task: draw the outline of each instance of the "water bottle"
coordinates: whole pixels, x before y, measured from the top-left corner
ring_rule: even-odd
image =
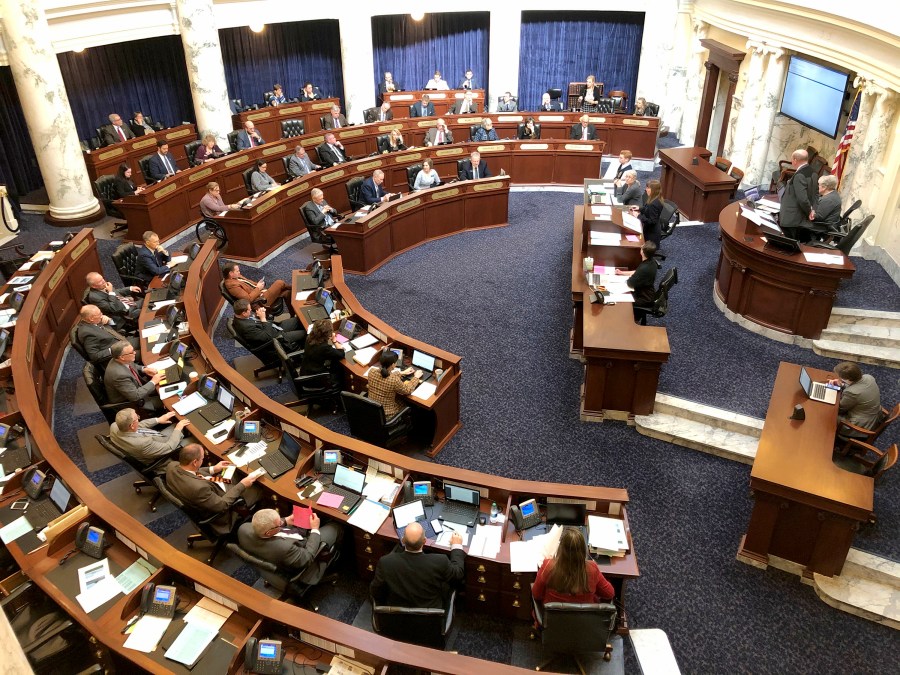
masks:
[[[490,520],[492,523],[495,522],[499,513],[499,510],[496,502],[492,502],[491,506],[490,515]]]

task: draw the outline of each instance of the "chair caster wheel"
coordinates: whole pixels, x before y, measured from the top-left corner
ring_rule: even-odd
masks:
[[[135,489],[135,493],[137,494],[141,494],[141,492],[142,492],[140,487],[137,487],[133,489]]]
[[[533,630],[529,635],[529,640],[535,640],[536,638],[536,634]]]
[[[154,505],[150,507],[150,509],[152,513],[156,513],[157,511],[157,507]]]
[[[193,543],[192,541],[188,541],[187,544],[187,548],[189,549],[193,549]]]

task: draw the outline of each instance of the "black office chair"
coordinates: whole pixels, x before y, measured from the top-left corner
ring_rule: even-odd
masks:
[[[657,318],[661,318],[665,316],[668,310],[668,296],[671,289],[678,281],[677,268],[671,268],[664,276],[659,286],[651,303],[642,305],[635,303],[634,306],[635,313],[639,318],[640,325],[646,325],[647,314]]]
[[[291,120],[284,120],[281,122],[282,134],[282,138],[289,138],[305,135],[305,120],[293,119]]]
[[[376,137],[376,146],[379,153],[390,152],[390,138],[389,134],[381,134]]]
[[[97,178],[93,183],[95,195],[103,204],[106,211],[107,215],[124,220],[125,216],[121,212],[115,205],[114,201],[117,197],[114,189],[116,177],[111,175],[104,175]],[[115,225],[111,232],[114,233],[127,229],[127,223],[123,222]]]
[[[403,641],[443,650],[447,636],[452,628],[456,594],[455,589],[445,601],[443,608],[416,608],[379,605],[371,598],[372,610],[372,625],[375,632],[395,640]]]
[[[533,599],[534,615],[541,629],[541,637],[544,650],[553,655],[535,668],[542,671],[561,654],[573,656],[581,673],[586,672],[585,666],[579,658],[580,654],[602,653],[605,661],[611,660],[612,646],[610,640],[615,631],[617,611],[612,603],[568,603],[552,602],[543,604]]]
[[[552,88],[547,90],[548,95],[549,94],[551,101],[560,101],[562,94],[562,89],[558,88]]]
[[[659,115],[660,106],[658,104],[647,102],[645,106],[645,116],[658,117]]]
[[[597,112],[603,114],[614,114],[616,110],[616,102],[612,98],[606,97],[604,98],[600,98],[597,103]]]
[[[231,99],[231,104],[232,110],[236,113],[243,112],[245,108],[241,99]]]
[[[274,97],[274,92],[272,91],[266,91],[263,95],[264,102],[265,106],[270,106],[271,102],[271,101]]]
[[[102,146],[102,140],[98,137],[90,137],[86,142],[90,150],[93,151],[100,149]]]
[[[470,160],[464,159],[458,159],[457,162],[457,176],[459,180],[465,180],[463,171],[465,163]]]
[[[226,137],[232,152],[233,153],[238,151],[237,140],[240,130],[234,130],[227,133]]]
[[[609,92],[609,97],[612,101],[614,106],[614,111],[617,113],[625,113],[627,110],[627,101],[628,97],[626,92],[622,90],[614,90]]]
[[[408,185],[411,192],[414,188],[415,180],[420,170],[422,170],[423,166],[422,164],[416,164],[406,168]]]
[[[90,362],[86,362],[83,368],[83,378],[88,389],[106,420],[110,424],[114,423],[116,414],[121,410],[125,408],[133,408],[140,413],[143,406],[143,400],[137,401],[125,401],[118,403],[110,403],[108,400],[104,383],[102,377],[98,372],[97,366]]]
[[[86,351],[83,345],[78,338],[78,329],[81,322],[77,322],[69,331],[69,335],[70,343],[75,350],[82,358],[85,362],[89,362],[90,360]],[[102,368],[100,374],[102,377]],[[106,368],[104,363],[103,368]]]
[[[849,231],[850,217],[853,212],[860,208],[862,201],[858,199],[840,216],[839,227],[843,232]]]
[[[283,380],[283,367],[277,353],[271,343],[265,344],[255,348],[252,347],[241,338],[234,328],[234,317],[229,317],[226,321],[226,328],[231,338],[237,342],[260,361],[262,365],[254,369],[253,373],[255,378],[259,378],[260,374],[267,371],[276,371],[279,383]],[[220,290],[233,306],[233,297],[224,288],[223,282],[220,282]]]
[[[237,298],[230,293],[227,289],[225,285],[224,278],[219,283],[219,288],[220,292],[229,304],[229,305],[233,306],[237,299]]]
[[[320,226],[314,225],[308,221],[301,206],[300,211],[301,217],[309,234],[311,242],[321,244],[324,248],[319,251],[313,253],[314,258],[330,257],[330,255],[338,252],[334,239],[324,231],[324,226]]]
[[[322,151],[328,143],[323,142],[316,146],[316,154],[318,161],[323,167],[327,168],[335,164],[330,164],[325,160],[323,158],[324,156]]]
[[[190,166],[197,166],[199,163],[195,160],[197,149],[202,145],[202,141],[198,140],[194,140],[184,145],[185,154],[188,160]]]
[[[149,162],[153,155],[147,155],[140,158],[138,162],[141,173],[147,186],[154,184],[156,181],[150,177],[150,167]]]
[[[164,124],[160,122],[156,122],[149,116],[145,116],[145,120],[148,126],[152,127],[156,131],[160,131],[165,128]],[[185,122],[183,123],[189,124],[189,122]]]
[[[366,206],[366,204],[360,200],[360,190],[365,178],[361,176],[357,176],[350,179],[345,185],[351,208],[353,212]]]
[[[525,123],[519,123],[517,127],[517,139],[524,139]],[[535,135],[534,138],[539,140],[541,136],[541,123],[535,123],[534,126]]]
[[[153,483],[154,477],[164,474],[168,464],[177,454],[178,450],[173,451],[171,455],[161,457],[149,466],[126,453],[114,443],[109,435],[96,434],[95,438],[103,448],[127,464],[143,478],[132,482],[135,493],[141,494],[144,487],[155,487]],[[157,511],[156,503],[162,496],[157,490],[150,499],[149,504],[151,513]]]
[[[837,250],[848,256],[855,245],[863,235],[865,231],[874,218],[874,214],[867,216],[857,225],[852,227],[848,233],[842,236],[838,233],[828,233],[834,238],[834,242],[811,242],[813,246],[833,250]]]
[[[669,200],[664,200],[664,205],[658,221],[661,233],[661,239],[668,238],[673,233],[675,228],[680,222],[680,213],[677,205],[673,202]]]
[[[303,405],[313,406],[325,403],[331,406],[335,405],[341,392],[341,385],[337,378],[333,378],[330,372],[306,375],[301,374],[299,365],[303,352],[299,351],[287,353],[281,342],[274,340],[272,344],[281,364],[282,369],[290,380],[293,386],[296,400],[285,403],[288,407],[293,407]]]
[[[364,123],[372,123],[376,121],[378,113],[378,107],[372,107],[364,110]]]
[[[138,286],[145,290],[146,284],[141,278],[137,276],[137,264],[138,256],[136,247],[134,243],[129,242],[121,244],[113,253],[111,257],[124,286]]]
[[[247,169],[242,172],[242,176],[243,180],[248,196],[252,196],[255,192],[252,186],[251,178],[253,173],[257,172],[259,170],[254,166]]]
[[[389,448],[405,439],[412,427],[410,410],[407,406],[390,419],[386,419],[384,408],[380,403],[371,400],[364,396],[350,392],[342,391],[341,398],[344,409],[347,414],[351,432],[353,436],[383,448]]]
[[[283,157],[282,156],[282,160],[286,176],[291,179],[298,177],[292,173],[289,166],[291,154],[287,156]]]
[[[481,128],[481,124],[473,124],[475,125],[470,125],[469,130],[469,140],[474,141],[477,131]]]
[[[320,119],[320,125],[322,130],[326,130],[327,129],[326,124],[326,117],[328,116],[322,116],[318,119]]]

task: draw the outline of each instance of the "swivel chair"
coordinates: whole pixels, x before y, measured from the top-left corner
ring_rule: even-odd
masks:
[[[124,220],[124,216],[115,205],[114,202],[117,197],[114,191],[116,176],[108,175],[104,175],[98,177],[93,183],[94,191],[96,196],[103,204],[106,211],[107,215]],[[126,229],[127,223],[117,223],[112,232],[114,233]]]
[[[321,373],[303,375],[297,363],[304,352],[298,351],[288,354],[281,343],[277,340],[272,340],[272,345],[277,356],[280,361],[283,372],[287,374],[293,386],[296,400],[283,404],[289,407],[304,405],[312,406],[323,403],[335,404],[341,392],[341,386],[339,380],[328,371]]]
[[[452,626],[456,594],[454,589],[449,597],[445,599],[443,608],[422,607],[418,608],[378,605],[372,598],[372,625],[375,632],[395,640],[409,642],[442,650]]]
[[[855,439],[869,445],[874,445],[876,440],[880,437],[884,430],[900,417],[900,403],[897,403],[890,412],[882,406],[875,425],[870,429],[863,428],[846,420],[839,420],[836,435],[840,446],[837,451],[842,455],[846,455],[851,451],[850,439]]]
[[[145,290],[146,284],[137,274],[137,262],[138,256],[136,247],[134,243],[129,242],[121,244],[113,253],[111,257],[124,286],[138,286]]]
[[[390,151],[390,145],[389,134],[381,134],[376,137],[376,146],[379,153],[384,153]]]
[[[194,140],[184,145],[185,154],[189,163],[189,166],[196,166],[199,164],[196,160],[196,153],[198,148],[202,145],[202,141],[198,140]]]
[[[378,111],[378,107],[371,107],[373,108],[368,108],[363,111],[364,119],[364,123],[371,123],[375,122],[377,117]]]
[[[146,185],[151,185],[156,182],[150,175],[150,167],[149,162],[153,155],[147,155],[140,158],[138,164]]]
[[[103,448],[127,464],[143,478],[132,482],[135,493],[141,494],[142,488],[154,486],[153,481],[154,477],[164,474],[168,463],[173,459],[172,455],[163,456],[148,466],[139,460],[127,454],[112,441],[109,435],[96,434],[95,438]],[[156,504],[162,495],[157,491],[149,500],[150,512],[157,512]],[[177,454],[178,450],[174,450],[173,455]]]
[[[475,125],[470,125],[469,130],[469,141],[475,141],[475,136],[478,130],[483,125],[479,124],[473,124]]]
[[[248,196],[252,196],[255,192],[252,186],[252,174],[259,170],[254,166],[247,169],[242,172],[242,176],[243,180]]]
[[[305,124],[304,120],[296,119],[284,120],[281,124],[283,138],[290,138],[305,135]]]
[[[671,289],[678,281],[677,268],[672,268],[665,275],[657,290],[653,300],[649,304],[643,305],[635,303],[633,307],[641,325],[646,325],[646,320],[648,314],[657,318],[661,318],[665,316],[668,310],[668,296]]]
[[[416,177],[423,167],[423,164],[416,164],[407,168],[407,178],[408,184],[410,191],[413,191]]]
[[[613,90],[609,92],[608,97],[613,100],[614,110],[617,113],[625,113],[627,110],[627,101],[628,97],[626,92],[623,90]]]
[[[240,130],[234,130],[227,133],[226,136],[232,153],[236,152],[238,151],[237,140]]]
[[[115,421],[115,417],[118,412],[125,408],[133,408],[140,413],[143,405],[143,400],[137,401],[125,401],[118,403],[110,403],[107,397],[105,386],[102,377],[98,372],[98,368],[92,362],[86,362],[83,368],[83,378],[88,389],[108,423],[111,424]]]
[[[254,369],[253,373],[255,378],[259,378],[260,374],[267,371],[276,371],[279,383],[282,381],[284,372],[281,361],[271,342],[254,348],[244,341],[237,332],[234,327],[234,317],[229,317],[226,321],[226,328],[229,336],[237,342],[260,361],[262,365]],[[233,297],[224,290],[224,286],[219,286],[226,299]]]
[[[673,202],[669,200],[664,200],[664,205],[658,221],[661,233],[661,239],[667,238],[673,234],[675,228],[680,222],[680,213],[677,205]]]
[[[894,443],[886,451],[881,451],[874,446],[857,439],[850,438],[847,442],[850,452],[846,455],[839,455],[833,458],[834,463],[844,470],[871,477],[876,480],[880,478],[882,474],[896,464],[898,456],[898,444]]]
[[[847,234],[842,236],[837,233],[833,233],[834,241],[829,243],[823,242],[811,242],[813,246],[827,249],[840,251],[845,255],[849,256],[852,249],[855,245],[862,237],[865,231],[874,218],[874,214],[870,214],[857,225],[851,228]]]
[[[541,639],[545,651],[551,652],[552,656],[535,668],[539,671],[543,670],[561,654],[573,656],[582,673],[586,672],[585,666],[579,658],[581,654],[595,653],[603,653],[603,660],[610,661],[612,651],[611,637],[615,630],[617,611],[612,603],[570,603],[552,602],[543,604],[533,599],[534,615],[541,629]]]
[[[352,210],[356,211],[366,206],[367,205],[360,200],[360,190],[365,178],[361,176],[357,176],[350,179],[346,184],[346,189],[350,205]]]
[[[517,127],[517,139],[524,139],[525,123],[519,123]],[[535,123],[534,126],[535,135],[534,138],[539,140],[541,136],[541,123]]]
[[[383,406],[379,403],[359,394],[343,391],[340,394],[344,409],[347,414],[351,432],[353,436],[383,448],[388,448],[399,443],[405,439],[412,427],[410,410],[407,406],[390,419],[386,418]]]
[[[300,209],[301,217],[309,234],[311,242],[320,244],[325,247],[319,251],[313,253],[314,258],[330,257],[331,254],[338,252],[334,239],[324,231],[325,227],[312,224],[307,219],[302,207]]]

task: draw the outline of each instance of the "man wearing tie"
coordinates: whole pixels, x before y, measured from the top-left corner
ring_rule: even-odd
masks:
[[[146,287],[155,276],[163,276],[168,273],[170,268],[176,266],[167,250],[161,246],[158,235],[152,231],[145,231],[142,236],[143,240],[143,246],[136,247],[138,256],[135,274],[140,279]]]
[[[87,304],[81,308],[79,315],[80,319],[76,332],[76,338],[86,353],[89,361],[95,364],[105,364],[111,357],[111,347],[118,342],[129,342],[134,348],[139,348],[139,339],[135,337],[129,338],[114,330],[108,317],[102,314],[101,310],[95,305]]]
[[[590,141],[595,140],[595,133],[596,135],[595,125],[589,123],[589,117],[587,114],[583,114],[580,118],[580,122],[572,126],[570,135],[570,139],[575,140],[579,140]]]
[[[477,83],[474,77],[473,70],[472,72],[469,68],[465,73],[463,80],[462,80],[459,89],[465,89],[472,90],[478,88]]]
[[[420,102],[413,104],[410,109],[410,117],[428,117],[436,115],[434,105],[431,103],[429,94],[425,94]]]
[[[340,107],[337,105],[332,105],[330,116],[325,117],[325,129],[340,129],[348,126],[346,118],[340,111]]]
[[[454,143],[452,131],[447,128],[443,118],[439,118],[435,127],[428,130],[425,137],[425,145],[430,146]]]
[[[89,272],[86,276],[87,287],[83,296],[83,301],[97,306],[107,316],[112,318],[122,325],[129,320],[136,320],[142,308],[143,300],[140,287],[132,286],[115,289],[110,282],[106,281],[102,274],[95,272]]]
[[[563,111],[562,104],[558,101],[552,101],[549,93],[545,92],[542,96],[542,100],[540,108],[541,111]]]
[[[491,175],[486,162],[482,160],[478,151],[473,151],[470,156],[470,159],[463,164],[461,179],[466,180],[476,180],[481,178],[490,177]]]
[[[119,403],[127,401],[136,402],[143,400],[143,407],[148,410],[162,412],[165,408],[156,392],[157,385],[164,378],[164,374],[149,366],[135,365],[136,351],[132,344],[123,341],[112,344],[111,351],[112,358],[107,367],[103,378],[109,403]]]
[[[315,188],[310,192],[311,200],[305,203],[301,208],[302,215],[309,229],[314,229],[320,231],[333,225],[337,221],[338,212],[325,201],[323,192],[320,188]],[[325,236],[330,240],[330,245],[334,243],[333,238],[326,234]]]
[[[134,138],[134,134],[131,129],[123,125],[121,117],[117,114],[113,113],[108,116],[110,124],[104,125],[101,129],[102,140],[104,145],[110,145],[128,140]]]
[[[298,145],[295,149],[295,153],[288,159],[288,173],[293,178],[303,176],[322,167],[313,163],[310,159],[302,145]]]
[[[380,122],[393,120],[393,113],[391,110],[391,105],[389,101],[384,101],[380,107],[377,114],[377,121],[381,121]]]
[[[517,112],[517,102],[513,98],[511,92],[506,91],[502,98],[498,104],[498,112]]]
[[[337,141],[333,133],[327,133],[325,136],[325,142],[317,148],[319,158],[325,167],[329,167],[348,161],[341,142]]]
[[[237,144],[238,150],[243,150],[261,145],[265,142],[257,130],[256,130],[253,122],[248,120],[244,124],[244,129],[239,132],[237,138]]]
[[[154,181],[160,181],[176,174],[178,171],[177,165],[174,159],[169,153],[168,141],[161,139],[157,142],[158,148],[158,152],[149,159],[149,177]]]
[[[387,201],[390,197],[392,193],[386,193],[382,187],[384,180],[384,173],[381,169],[376,169],[371,177],[364,180],[361,185],[359,195],[362,202],[368,205],[373,205]]]
[[[452,108],[450,112],[452,114],[463,114],[478,113],[478,108],[477,103],[474,102],[471,91],[467,91],[462,99],[457,101]]]
[[[302,325],[296,317],[291,317],[279,323],[267,320],[265,307],[259,307],[254,315],[249,301],[243,298],[235,301],[233,308],[234,312],[234,327],[237,334],[250,348],[255,350],[268,344],[275,338],[280,341],[288,353],[303,349],[306,337],[306,333]]]
[[[623,184],[625,172],[633,169],[631,164],[632,152],[629,150],[623,150],[619,153],[618,160],[619,164],[614,179],[614,183],[615,187],[619,187]]]

